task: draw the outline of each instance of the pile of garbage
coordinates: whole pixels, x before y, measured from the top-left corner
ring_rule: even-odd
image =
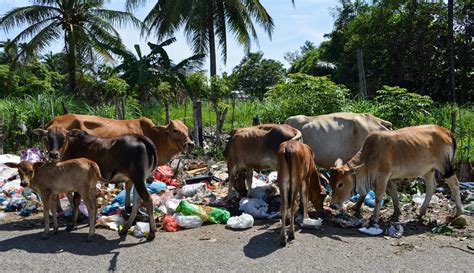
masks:
[[[181,162],[157,167],[146,183],[147,188],[153,201],[155,220],[166,232],[174,232],[184,229],[198,228],[204,224],[225,224],[231,229],[246,229],[252,227],[256,219],[280,219],[280,198],[278,188],[276,184],[277,172],[254,172],[252,186],[248,197],[236,198],[237,193],[233,191],[227,202],[228,189],[224,184],[228,176],[225,161],[214,162],[205,160],[187,160]],[[41,198],[30,189],[21,187],[17,170],[6,167],[3,163],[24,160],[39,161],[42,155],[40,149],[32,148],[23,151],[20,156],[12,155],[0,155],[0,211],[0,221],[5,218],[5,212],[12,212],[20,216],[28,216],[42,210]],[[125,191],[120,184],[99,184],[97,186],[97,195],[98,212],[97,226],[120,231],[128,218],[130,212],[125,210]],[[384,234],[391,237],[400,238],[404,232],[404,222],[391,223],[383,229],[377,226],[367,227],[367,221],[353,216],[345,211],[356,203],[359,197],[355,195],[345,204],[342,212],[333,213],[329,207],[329,197],[325,202],[324,220],[344,228],[357,228],[361,232],[372,235]],[[437,223],[451,223],[455,219],[447,219],[448,215],[453,215],[455,208],[453,203],[449,201],[445,194],[449,194],[447,187],[440,187],[432,197],[429,214],[437,218]],[[425,194],[419,191],[408,194],[399,193],[402,215],[407,219],[414,218],[425,198]],[[474,215],[474,182],[461,182],[460,187],[464,208],[466,215]],[[148,216],[144,208],[140,208],[136,224],[128,231],[136,237],[146,237],[149,231]],[[66,195],[60,195],[61,210],[59,217],[67,218],[72,216],[72,210]],[[322,219],[304,219],[300,216],[296,221],[303,227],[319,227],[322,223]],[[363,212],[371,213],[370,208],[374,208],[375,198],[374,192],[369,192],[364,200]],[[389,197],[382,204],[382,218],[387,218],[392,211]],[[433,232],[441,233],[451,228],[449,224],[441,224],[433,228]],[[85,206],[82,202],[79,208],[83,215],[89,216]],[[130,197],[133,201],[133,190]],[[455,220],[461,224],[463,220]],[[324,185],[329,190],[329,185]],[[213,162],[208,164],[202,162]]]

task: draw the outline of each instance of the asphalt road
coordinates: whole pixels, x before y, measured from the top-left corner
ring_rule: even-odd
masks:
[[[457,272],[474,270],[474,251],[468,249],[467,245],[474,245],[472,238],[463,239],[432,234],[427,227],[407,229],[405,236],[400,239],[386,239],[382,236],[372,237],[359,233],[356,229],[343,229],[328,223],[324,223],[321,230],[303,230],[297,231],[295,240],[286,247],[279,247],[279,222],[259,221],[250,229],[242,231],[227,230],[224,225],[205,225],[200,228],[172,233],[159,232],[152,243],[130,236],[121,239],[113,230],[98,229],[94,241],[89,243],[85,242],[88,228],[84,225],[71,233],[64,232],[64,226],[57,235],[53,235],[47,240],[41,240],[41,222],[24,220],[16,223],[0,223],[0,247],[1,271],[18,270],[22,272],[33,270],[50,271],[104,271],[109,270],[132,271],[140,270],[167,271],[238,271],[314,271],[404,271]]]

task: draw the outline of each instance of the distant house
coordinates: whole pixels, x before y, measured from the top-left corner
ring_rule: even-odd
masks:
[[[233,97],[237,99],[244,100],[249,98],[250,96],[243,91],[239,90],[233,90],[232,92],[231,90],[232,97]]]

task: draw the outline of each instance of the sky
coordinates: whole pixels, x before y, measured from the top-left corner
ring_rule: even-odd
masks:
[[[260,0],[274,20],[275,28],[271,40],[262,28],[257,27],[258,43],[252,42],[251,51],[262,51],[265,57],[277,60],[288,66],[283,57],[286,52],[295,51],[307,40],[311,41],[318,46],[324,39],[323,35],[332,31],[334,21],[333,12],[339,1],[335,0],[295,0],[295,6],[291,5],[291,0]],[[219,52],[217,54],[217,66],[218,74],[225,72],[231,73],[233,67],[240,62],[244,55],[244,48],[235,42],[232,34],[228,34],[228,53],[227,62],[224,64]],[[141,37],[138,30],[131,28],[117,28],[124,43],[129,49],[133,49],[133,44],[140,44],[143,54],[148,51],[147,41],[158,42],[156,38],[152,36],[147,39]],[[169,55],[174,62],[178,62],[192,55],[190,48],[181,30],[176,36],[177,41],[166,48]],[[31,5],[31,0],[0,0],[0,16],[13,8]],[[142,20],[157,0],[149,0],[145,6],[134,11],[135,16]],[[110,0],[106,8],[118,10],[124,10],[125,0]],[[0,30],[0,41],[14,38],[20,29],[7,32]],[[61,51],[64,45],[63,40],[59,40],[43,53],[51,51],[56,52]],[[207,60],[203,68],[208,70],[209,64]]]

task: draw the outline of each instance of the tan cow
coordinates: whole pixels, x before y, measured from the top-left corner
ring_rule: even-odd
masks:
[[[436,185],[434,174],[436,169],[442,173],[447,180],[448,185],[455,200],[457,210],[456,215],[462,215],[462,209],[459,190],[459,182],[455,175],[454,165],[456,146],[454,135],[448,129],[435,125],[425,125],[405,128],[393,131],[381,131],[371,133],[367,138],[362,148],[350,161],[343,165],[341,160],[337,161],[337,166],[331,169],[330,183],[333,190],[332,194],[331,207],[337,209],[341,208],[343,202],[349,199],[353,190],[360,194],[360,199],[364,199],[368,191],[374,188],[375,196],[375,208],[372,218],[373,222],[378,222],[382,198],[386,187],[394,203],[394,213],[393,218],[397,219],[400,213],[398,196],[395,187],[395,183],[387,183],[389,179],[409,178],[424,176],[426,188],[426,197],[420,211],[420,217],[425,214]]]
[[[40,194],[43,203],[44,227],[43,239],[47,239],[49,231],[49,211],[51,210],[53,216],[54,228],[54,233],[58,232],[57,209],[56,207],[58,203],[57,197],[59,193],[64,193],[77,192],[81,194],[74,197],[79,200],[82,197],[89,213],[89,233],[86,241],[91,241],[95,232],[96,206],[96,185],[97,181],[101,181],[108,182],[101,175],[99,168],[95,162],[84,158],[79,158],[56,163],[52,163],[23,161],[19,163],[4,163],[9,167],[14,168],[18,168],[21,180],[21,186],[25,187],[29,187]],[[77,208],[73,215],[73,222],[77,222],[78,212]]]
[[[235,179],[240,184],[244,178],[242,174],[246,175],[247,185],[247,189],[243,186],[237,185],[236,189],[242,195],[251,190],[252,174],[252,169],[277,169],[277,163],[276,155],[280,144],[285,141],[292,139],[297,140],[301,138],[301,132],[285,124],[281,125],[277,124],[264,124],[260,125],[235,129],[231,132],[231,136],[225,148],[224,153],[227,163],[229,178],[229,190],[227,200],[230,196],[231,192],[235,185]]]
[[[389,122],[375,117],[369,114],[346,113],[343,112],[339,113],[335,113],[310,117],[301,115],[290,117],[284,122],[301,131],[303,142],[309,145],[313,151],[317,151],[315,155],[316,166],[328,169],[333,166],[334,163],[339,157],[345,162],[352,158],[361,148],[368,134],[375,131],[388,131],[393,125]]]
[[[319,178],[320,176],[313,159],[313,152],[309,146],[298,141],[290,140],[280,144],[277,156],[278,166],[278,185],[280,190],[281,210],[282,224],[280,234],[280,245],[285,247],[287,240],[285,235],[286,221],[288,209],[290,207],[290,228],[288,232],[288,240],[294,239],[294,224],[297,206],[297,199],[299,194],[303,210],[303,219],[308,219],[308,212],[307,203],[310,199],[317,210],[323,210],[323,202],[326,195],[326,190],[321,184]]]
[[[46,130],[39,128],[32,131],[36,134],[44,137],[44,142],[50,158],[57,159],[61,157],[60,152],[64,149],[67,131],[75,129],[81,130],[91,135],[104,138],[118,137],[127,134],[132,134],[143,135],[147,137],[155,144],[158,157],[158,165],[162,165],[168,163],[172,157],[186,149],[195,146],[188,134],[188,129],[184,123],[179,120],[173,120],[166,126],[155,126],[151,120],[147,118],[143,118],[127,120],[117,120],[95,116],[85,115],[68,114],[53,118],[48,124]],[[126,207],[128,211],[130,207],[130,194],[132,183],[126,182]]]

